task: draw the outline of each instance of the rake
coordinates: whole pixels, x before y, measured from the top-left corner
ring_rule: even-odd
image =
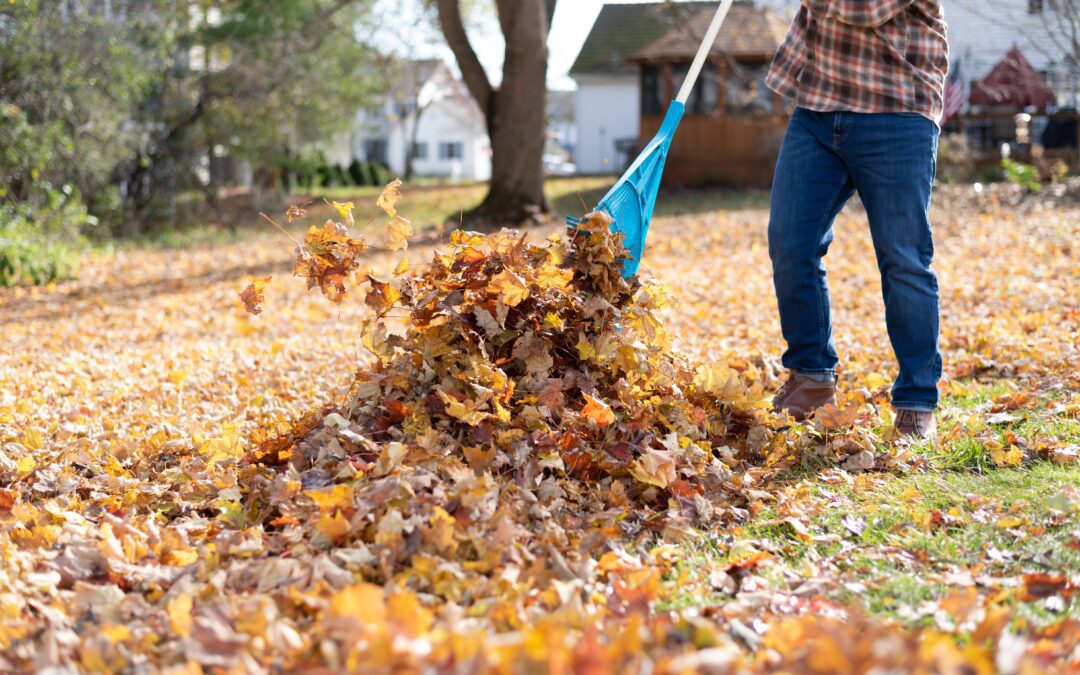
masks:
[[[618,181],[602,199],[595,210],[603,210],[613,218],[612,230],[624,236],[624,244],[630,255],[624,263],[622,273],[625,278],[635,275],[640,265],[649,226],[651,221],[668,152],[675,133],[683,116],[686,104],[703,67],[706,59],[734,0],[723,0],[720,5],[681,87],[679,94],[671,104],[659,131]],[[581,219],[568,217],[567,221],[572,230],[581,223]]]

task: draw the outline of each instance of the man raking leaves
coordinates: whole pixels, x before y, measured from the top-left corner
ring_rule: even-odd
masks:
[[[805,0],[773,62],[765,83],[773,90],[795,100],[796,107],[780,151],[772,191],[769,243],[783,335],[789,345],[782,362],[792,373],[775,398],[773,406],[803,420],[812,410],[834,401],[838,358],[833,342],[828,285],[822,260],[833,238],[833,220],[856,191],[865,207],[881,275],[888,333],[900,368],[892,393],[897,432],[908,437],[932,436],[942,362],[938,344],[939,320],[938,282],[931,266],[934,251],[929,213],[948,56],[942,0]]]

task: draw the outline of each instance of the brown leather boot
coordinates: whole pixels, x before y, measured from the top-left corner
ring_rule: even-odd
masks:
[[[898,410],[894,423],[895,430],[900,436],[915,439],[932,439],[936,433],[936,423],[932,412],[911,410]]]
[[[773,408],[774,412],[786,411],[798,421],[804,421],[812,411],[831,403],[835,405],[836,401],[835,396],[836,386],[835,379],[828,382],[819,382],[807,376],[792,371],[787,380],[776,394],[773,401]]]

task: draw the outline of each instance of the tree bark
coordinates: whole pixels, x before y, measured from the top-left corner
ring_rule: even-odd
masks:
[[[492,176],[488,193],[482,204],[467,215],[473,225],[498,226],[525,222],[549,210],[543,191],[543,154],[546,138],[546,81],[548,57],[546,41],[555,0],[496,0],[499,23],[506,42],[502,82],[497,90],[492,87],[465,32],[458,0],[436,0],[440,23],[447,41],[457,60],[467,87],[484,114],[492,149]]]

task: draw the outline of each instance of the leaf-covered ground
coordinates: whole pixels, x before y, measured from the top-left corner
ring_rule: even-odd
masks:
[[[433,459],[377,439],[350,454],[349,436],[401,423],[332,418],[342,437],[313,443],[282,466],[258,459],[251,439],[325,403],[355,400],[356,374],[373,366],[362,328],[382,306],[358,291],[336,306],[292,277],[292,245],[278,234],[184,250],[128,252],[88,259],[79,281],[0,294],[0,668],[6,671],[63,666],[95,671],[177,669],[270,670],[308,666],[365,671],[432,668],[461,671],[586,672],[785,669],[792,672],[851,672],[871,668],[1044,672],[1080,659],[1080,612],[1074,596],[1080,581],[1080,420],[1076,251],[1080,208],[1055,202],[1016,208],[954,187],[939,194],[936,222],[946,368],[939,441],[910,448],[891,446],[885,396],[893,370],[869,239],[856,206],[843,213],[829,261],[843,389],[840,412],[811,424],[780,430],[741,395],[760,432],[729,430],[742,458],[715,447],[731,468],[724,495],[705,495],[729,509],[705,527],[686,456],[720,437],[709,421],[726,383],[702,378],[670,395],[697,397],[701,434],[671,418],[671,434],[621,476],[590,493],[591,469],[576,448],[548,452],[537,481],[542,506],[554,513],[548,532],[534,515],[506,514],[508,480],[482,438],[461,445],[461,461],[424,475]],[[780,345],[764,235],[767,218],[760,199],[668,198],[683,215],[662,217],[654,225],[645,270],[664,282],[678,303],[657,310],[690,372],[740,372],[745,392],[776,386]],[[617,454],[628,407],[582,397],[560,422]],[[373,226],[363,261],[377,279],[392,279],[406,256],[417,271],[446,243],[388,252],[382,226]],[[501,259],[488,266],[497,294],[527,309],[526,286],[498,272]],[[248,283],[271,275],[260,315],[246,313],[237,295]],[[526,350],[505,359],[523,357],[522,386],[530,387],[547,360]],[[430,416],[486,414],[455,398],[429,407]],[[404,214],[434,207],[417,191],[398,206]],[[586,371],[587,350],[550,359]],[[540,315],[551,331],[580,309]],[[566,503],[590,511],[569,530]],[[555,226],[529,235],[540,248]],[[357,221],[377,209],[358,200]],[[407,483],[419,498],[389,492]]]

